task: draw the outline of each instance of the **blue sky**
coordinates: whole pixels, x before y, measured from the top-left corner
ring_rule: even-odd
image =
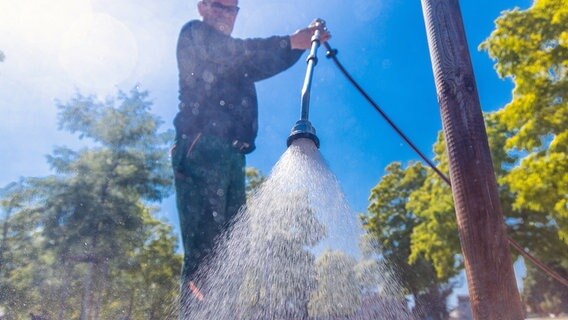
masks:
[[[185,21],[198,17],[194,1],[110,0],[21,0],[17,2],[3,1],[0,5],[0,48],[7,57],[0,65],[0,109],[3,115],[0,120],[0,162],[4,169],[0,173],[0,186],[24,176],[41,176],[49,173],[45,158],[55,144],[80,145],[76,138],[57,129],[55,100],[66,101],[77,91],[104,97],[119,89],[128,90],[137,84],[150,91],[154,112],[164,120],[164,129],[169,128],[177,107],[177,74],[175,58],[175,46],[179,30]],[[441,125],[420,1],[314,0],[307,2],[299,0],[280,1],[242,0],[234,35],[238,37],[257,37],[290,33],[318,17],[325,18],[333,36],[330,43],[339,50],[339,58],[356,79],[419,147],[429,155]],[[370,190],[379,180],[389,162],[418,159],[414,154],[344,79],[321,48],[313,82],[310,118],[322,142],[321,151],[338,178],[354,211],[365,211]],[[306,68],[304,56],[301,61],[284,73],[258,84],[260,111],[260,126],[257,150],[247,158],[248,165],[257,167],[267,174],[284,150],[286,137],[300,114],[300,93]],[[511,99],[511,81],[498,79],[487,53],[477,51],[478,44],[489,35],[500,12],[513,7],[527,8],[531,4],[529,0],[462,1],[461,6],[482,106],[485,111],[499,109]]]
[[[55,101],[66,101],[77,91],[104,97],[115,94],[117,89],[128,90],[137,84],[149,92],[154,104],[152,111],[164,120],[164,130],[169,129],[177,108],[177,78],[175,47],[179,30],[186,21],[197,18],[196,1],[180,0],[2,0],[0,4],[0,48],[7,58],[0,65],[0,166],[0,187],[23,176],[44,176],[50,173],[45,158],[55,145],[81,146],[83,142],[65,132],[58,131]],[[420,1],[386,0],[291,0],[283,1],[261,0],[240,0],[241,9],[233,35],[237,37],[258,37],[289,34],[318,17],[325,19],[332,34],[331,45],[339,50],[338,57],[350,72],[401,128],[428,155],[432,155],[431,148],[441,124]],[[394,161],[406,162],[419,159],[386,124],[325,57],[323,47],[319,52],[320,61],[315,70],[310,111],[310,119],[321,141],[321,152],[338,179],[353,210],[360,213],[366,210],[370,190],[379,180],[388,164]],[[246,162],[267,174],[286,148],[286,139],[291,128],[300,115],[300,93],[306,68],[305,54],[301,61],[284,73],[258,84],[260,127],[256,150]],[[477,51],[478,44],[489,36],[501,11],[517,6],[524,10],[533,3],[527,0],[461,1],[462,13],[483,111],[496,110],[511,100],[512,82],[498,78],[486,53]],[[173,222],[178,222],[173,202],[170,198],[163,203],[163,215]]]

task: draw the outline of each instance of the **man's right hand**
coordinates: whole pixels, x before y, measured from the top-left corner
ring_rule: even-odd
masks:
[[[315,19],[308,27],[301,29],[297,30],[294,34],[290,35],[291,49],[299,49],[303,50],[307,49],[311,47],[311,41],[312,37],[316,30],[320,30],[320,39],[321,43],[328,41],[331,37],[330,33],[327,29],[324,22],[320,19]]]

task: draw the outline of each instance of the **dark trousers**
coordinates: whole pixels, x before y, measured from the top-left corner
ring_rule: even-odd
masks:
[[[184,258],[181,278],[181,297],[182,309],[196,294],[189,288],[192,283],[198,288],[199,284],[194,277],[197,268],[212,251],[215,243],[215,239],[225,231],[229,223],[246,200],[245,191],[245,156],[234,149],[229,142],[222,138],[197,134],[193,136],[184,136],[177,139],[176,144],[172,152],[172,161],[175,177],[176,200],[180,223],[184,253]]]

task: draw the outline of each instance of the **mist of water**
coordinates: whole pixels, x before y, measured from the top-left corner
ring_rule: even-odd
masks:
[[[184,313],[183,319],[400,319],[412,318],[391,270],[378,259],[380,253],[372,252],[365,240],[356,214],[350,210],[334,176],[327,167],[318,150],[311,140],[299,139],[290,146],[273,169],[268,179],[239,214],[226,234],[220,238],[214,252],[200,268],[194,281],[200,293],[190,293],[185,306],[172,305],[172,314]]]

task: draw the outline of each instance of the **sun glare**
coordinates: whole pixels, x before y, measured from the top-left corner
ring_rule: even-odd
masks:
[[[3,31],[3,36],[8,36],[18,42],[23,42],[27,44],[35,44],[39,48],[48,52],[57,48],[57,43],[61,36],[61,33],[68,29],[71,22],[79,16],[92,11],[92,3],[88,0],[22,0],[18,1],[0,1],[0,27]]]
[[[59,55],[59,62],[70,78],[80,86],[98,90],[105,90],[112,89],[130,76],[135,68],[138,56],[138,50],[134,36],[126,26],[118,20],[107,14],[99,13],[90,13],[77,18],[69,27],[63,35]]]
[[[91,0],[21,0],[17,1],[0,1],[0,26],[5,41],[0,41],[0,46],[11,66],[20,68],[21,72],[28,72],[28,79],[36,79],[39,71],[49,65],[51,81],[67,87],[71,86],[80,90],[100,94],[112,92],[133,74],[138,58],[137,43],[133,34],[125,24],[109,14],[95,11]],[[30,61],[36,62],[36,66],[31,66]]]

